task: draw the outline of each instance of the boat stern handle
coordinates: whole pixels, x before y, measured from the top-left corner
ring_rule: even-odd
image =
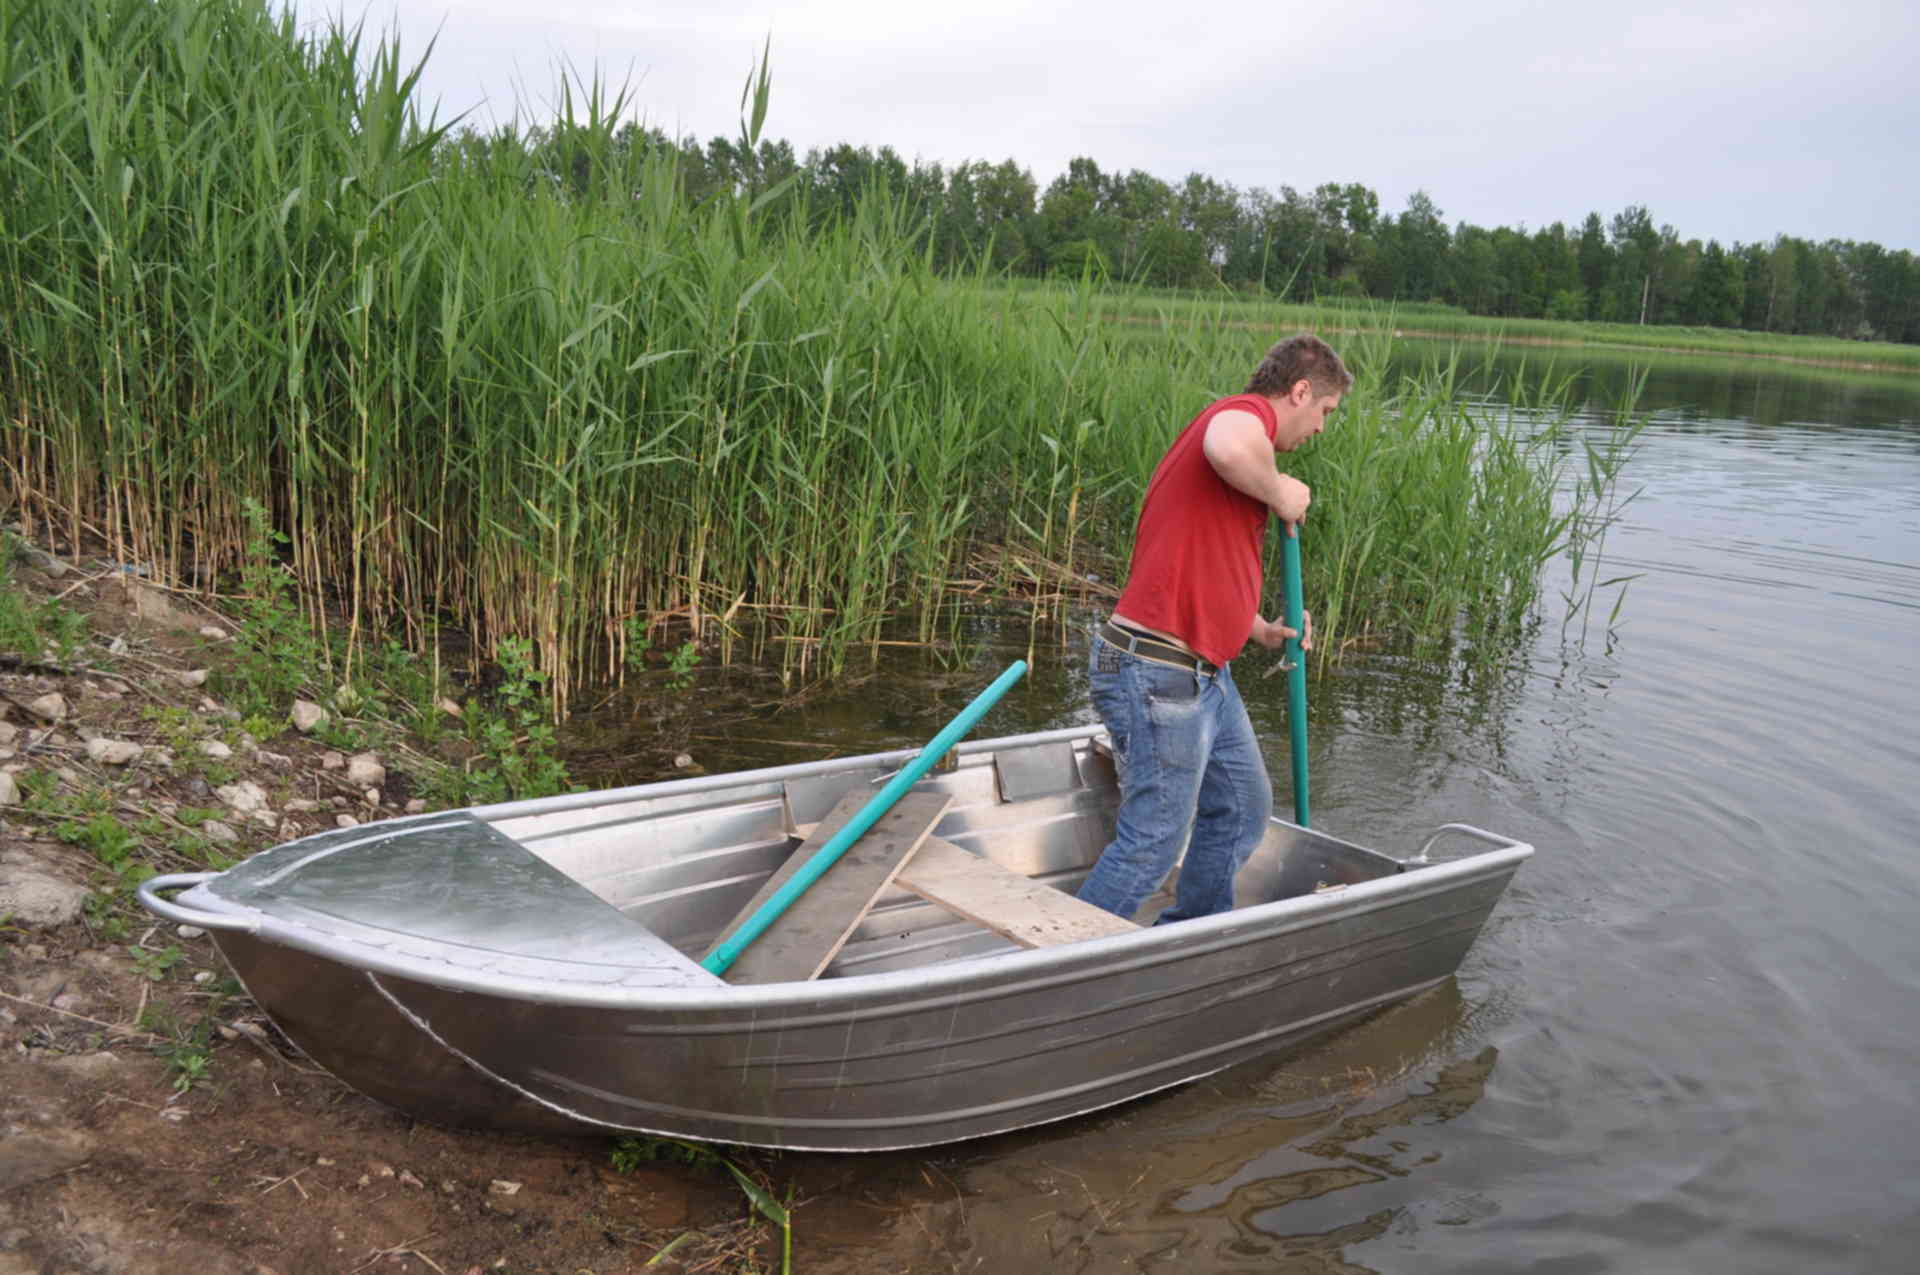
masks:
[[[199,911],[162,896],[161,891],[183,889],[198,885],[222,874],[215,872],[199,872],[156,875],[140,883],[136,891],[141,903],[150,911],[168,920],[209,930],[220,930],[253,933],[259,928],[257,920],[224,914]]]

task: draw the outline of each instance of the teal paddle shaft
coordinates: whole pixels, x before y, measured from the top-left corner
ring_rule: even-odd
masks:
[[[1283,653],[1287,672],[1288,714],[1296,823],[1303,827],[1309,826],[1308,768],[1306,698],[1306,669],[1300,636],[1286,638]],[[1283,539],[1284,624],[1298,632],[1304,632],[1303,619],[1304,608],[1300,551],[1297,524],[1285,524]]]
[[[1025,661],[1015,661],[935,736],[907,765],[900,770],[851,820],[806,861],[790,880],[763,903],[735,932],[700,963],[713,974],[725,973],[742,952],[815,882],[948,751],[1028,669]]]

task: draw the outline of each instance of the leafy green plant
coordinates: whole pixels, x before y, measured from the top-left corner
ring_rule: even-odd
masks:
[[[183,1094],[210,1077],[212,1066],[212,1041],[217,1022],[217,1009],[225,997],[216,995],[214,1009],[202,1015],[190,1025],[184,1025],[168,1010],[158,1005],[151,1005],[141,1014],[140,1025],[158,1037],[152,1049],[165,1063],[172,1087]]]
[[[26,809],[30,812],[58,820],[77,820],[108,812],[112,804],[110,796],[102,790],[91,788],[65,789],[58,774],[49,769],[37,767],[17,774],[16,781],[22,792]]]
[[[610,1166],[617,1172],[630,1173],[643,1165],[653,1163],[676,1163],[696,1167],[722,1168],[726,1162],[724,1158],[710,1146],[668,1138],[627,1136],[618,1139],[609,1153]]]
[[[172,829],[157,839],[176,855],[190,862],[200,863],[217,871],[224,871],[238,861],[220,849],[218,844],[207,837],[193,832]]]
[[[41,648],[36,615],[25,592],[14,584],[4,550],[0,548],[0,652],[31,659]]]
[[[359,752],[374,746],[376,737],[366,724],[345,717],[339,714],[330,713],[328,718],[312,731],[315,738],[329,747],[344,753]]]
[[[701,662],[699,643],[689,637],[667,655],[665,688],[674,692],[686,690],[693,684],[693,671]],[[652,637],[645,622],[638,617],[630,617],[625,623],[625,665],[629,672],[637,673],[647,671],[647,657],[653,650]]]
[[[697,644],[689,638],[669,656],[668,665],[669,678],[667,684],[669,689],[675,691],[685,690],[692,685],[694,668],[701,662]]]
[[[109,942],[118,942],[128,937],[131,931],[131,922],[122,898],[112,892],[96,892],[88,894],[83,902],[83,917],[89,930]]]
[[[174,774],[184,777],[199,776],[212,786],[228,784],[238,777],[239,769],[235,762],[212,757],[205,752],[203,744],[209,741],[222,742],[237,753],[241,745],[241,731],[231,720],[213,719],[176,705],[148,705],[142,712],[143,719],[172,757]]]
[[[62,667],[72,668],[92,634],[86,616],[51,600],[43,606],[41,616],[42,629],[48,650],[54,657],[53,662]]]
[[[158,951],[138,946],[131,946],[127,949],[139,974],[153,982],[164,982],[170,970],[184,960],[184,955],[177,945],[169,945],[166,949]]]
[[[652,648],[652,639],[646,623],[642,617],[628,617],[623,624],[625,638],[624,663],[626,670],[633,673],[644,672],[646,668],[646,657]]]
[[[504,640],[498,654],[503,677],[491,695],[470,700],[464,716],[468,739],[475,753],[462,768],[450,769],[428,783],[435,796],[443,805],[467,805],[548,795],[566,790],[572,781],[559,754],[551,704],[544,692],[549,676],[534,665],[532,644],[518,637]]]
[[[141,845],[141,836],[115,816],[110,792],[96,788],[63,789],[57,776],[43,770],[23,771],[18,781],[25,798],[23,809],[52,825],[54,836],[62,842],[85,850],[129,886],[153,874],[151,869],[137,860],[135,853]]]
[[[146,1006],[139,1017],[139,1025],[157,1037],[152,1050],[165,1061],[173,1089],[183,1094],[212,1076],[214,1035],[228,1006],[244,994],[244,988],[231,973],[213,982],[192,1021],[183,1021],[172,1008],[157,999]],[[171,947],[164,953],[154,953],[155,962],[171,968],[180,958],[176,948]]]
[[[193,1040],[167,1043],[160,1052],[167,1065],[173,1086],[178,1092],[185,1093],[209,1075],[212,1060],[210,1051],[204,1041]]]
[[[791,1272],[791,1211],[772,1192],[764,1182],[750,1174],[734,1160],[705,1145],[666,1137],[621,1137],[609,1152],[610,1165],[616,1172],[631,1173],[643,1164],[659,1162],[676,1163],[702,1169],[723,1169],[730,1175],[760,1215],[780,1228],[783,1242],[783,1271]]]
[[[143,840],[112,813],[112,796],[103,790],[87,788],[71,791],[63,789],[57,776],[43,770],[32,770],[19,776],[26,811],[53,825],[53,835],[62,842],[88,851],[111,875],[109,885],[86,896],[82,912],[91,929],[114,942],[125,936],[128,924],[123,911],[133,888],[155,874],[155,868],[137,853]]]
[[[122,874],[130,865],[134,851],[139,847],[139,839],[111,813],[100,812],[82,821],[72,821],[62,825],[56,834],[60,840],[87,850],[106,867]]]
[[[693,672],[701,660],[701,642],[688,638],[666,654],[666,690],[683,691],[693,684]],[[646,672],[648,655],[653,651],[653,634],[647,630],[647,623],[638,616],[630,616],[626,622],[626,667],[629,672]]]
[[[301,610],[294,578],[280,559],[290,539],[274,528],[266,507],[250,497],[241,502],[247,533],[240,573],[243,593],[236,608],[240,626],[235,636],[230,695],[242,712],[278,723],[294,697],[307,686],[323,678],[326,665],[324,647]]]
[[[30,662],[45,660],[64,668],[73,667],[91,634],[86,617],[54,600],[36,602],[13,579],[11,570],[12,538],[7,536],[5,544],[0,544],[0,653],[16,655]]]
[[[384,713],[391,722],[407,724],[427,745],[438,745],[449,733],[455,719],[440,707],[444,696],[437,659],[415,654],[399,641],[389,638],[367,655],[361,663],[363,683],[352,688],[367,705],[367,714]],[[424,636],[430,648],[437,636],[429,626]]]
[[[178,756],[200,736],[200,716],[186,708],[174,705],[154,704],[142,708],[141,715],[143,722],[161,736],[164,744]]]

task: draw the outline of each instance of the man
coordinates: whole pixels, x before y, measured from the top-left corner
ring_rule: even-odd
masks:
[[[1290,452],[1321,431],[1353,380],[1336,352],[1316,336],[1297,335],[1272,346],[1242,393],[1213,403],[1191,421],[1156,467],[1142,505],[1129,579],[1111,617],[1094,634],[1090,656],[1092,700],[1111,738],[1122,794],[1115,835],[1080,889],[1079,898],[1129,919],[1160,885],[1186,845],[1174,906],[1157,918],[1163,924],[1231,909],[1234,876],[1264,836],[1273,803],[1270,780],[1229,665],[1249,639],[1277,648],[1296,631],[1259,615],[1264,541],[1269,513],[1280,518],[1291,536],[1308,511],[1310,489],[1276,469],[1276,452]]]

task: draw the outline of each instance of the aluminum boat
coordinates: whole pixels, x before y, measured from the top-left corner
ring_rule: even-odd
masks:
[[[849,794],[871,793],[915,755],[908,750],[487,806],[325,832],[268,849],[224,872],[159,876],[140,887],[142,902],[159,916],[208,929],[252,998],[308,1057],[360,1092],[434,1123],[542,1130],[636,1132],[765,1147],[850,1151],[912,1147],[995,1134],[1092,1112],[1286,1048],[1434,986],[1453,974],[1531,846],[1463,824],[1448,824],[1405,860],[1277,819],[1237,881],[1234,912],[1155,927],[1164,891],[1132,923],[1080,928],[1073,892],[1110,837],[1119,791],[1101,730],[1084,727],[961,744],[910,792],[944,798],[928,842],[1000,889],[999,903],[966,908],[905,872],[859,908],[824,968],[746,984],[709,971],[701,958]]]

